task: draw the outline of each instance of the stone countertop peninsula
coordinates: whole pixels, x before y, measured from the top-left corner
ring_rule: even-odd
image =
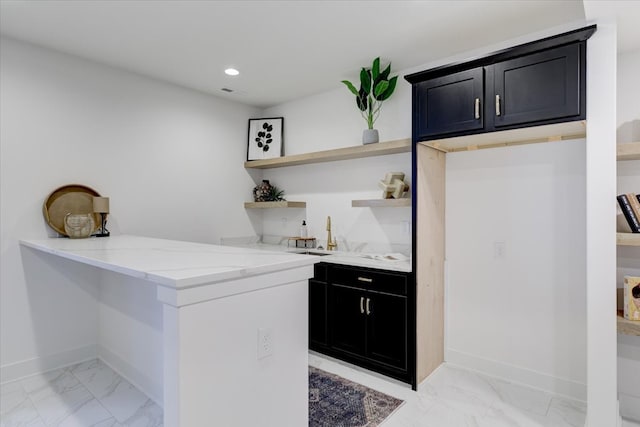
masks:
[[[223,244],[235,247],[241,248],[263,250],[274,252],[283,252],[292,254],[310,252],[324,255],[315,258],[315,262],[322,262],[371,268],[393,271],[408,272],[412,272],[411,261],[410,257],[403,257],[405,259],[390,259],[396,256],[401,258],[403,254],[379,254],[359,252],[333,251],[311,248],[295,248],[280,244],[260,243],[258,237],[249,237],[245,238],[233,238],[223,239]]]
[[[72,239],[64,238],[53,238],[38,240],[20,240],[21,245],[93,266],[150,281],[166,287],[178,289],[249,277],[313,264],[313,260],[306,256],[280,251],[269,251],[262,248],[242,248],[128,235],[118,235],[105,238]]]
[[[21,240],[20,244],[27,249],[22,256],[25,269],[39,271],[46,265],[69,278],[69,283],[83,282],[94,289],[93,294],[99,316],[91,312],[82,321],[96,325],[91,357],[101,357],[108,365],[120,367],[120,374],[135,384],[145,384],[144,390],[163,401],[163,425],[167,427],[250,426],[262,425],[290,427],[308,426],[308,279],[313,277],[313,264],[322,257],[291,253],[159,239],[127,235],[118,235],[104,238]],[[82,276],[54,258],[63,258],[115,273]],[[34,281],[47,281],[44,275],[31,275]],[[31,256],[30,251],[44,252],[48,257]],[[68,365],[79,362],[70,355]],[[259,341],[270,343],[260,347]]]

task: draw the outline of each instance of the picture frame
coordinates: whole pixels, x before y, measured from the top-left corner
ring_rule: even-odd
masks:
[[[248,127],[247,156],[247,161],[268,159],[282,157],[283,153],[283,139],[284,117],[272,117],[266,118],[249,119]]]

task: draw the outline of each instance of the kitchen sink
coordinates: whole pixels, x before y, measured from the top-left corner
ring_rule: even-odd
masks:
[[[322,252],[310,251],[304,251],[300,252],[296,252],[294,253],[301,254],[312,255],[323,256],[330,255],[332,254]]]

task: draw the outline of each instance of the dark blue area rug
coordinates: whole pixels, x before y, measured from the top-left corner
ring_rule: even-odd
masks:
[[[309,427],[373,427],[377,426],[399,407],[403,401],[340,377],[309,366]]]

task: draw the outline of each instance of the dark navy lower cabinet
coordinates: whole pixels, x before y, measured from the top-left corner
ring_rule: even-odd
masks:
[[[309,280],[309,337],[310,349],[383,374],[408,383],[415,387],[415,286],[412,281],[412,273],[407,273],[325,263],[318,263],[315,271],[327,281],[323,281],[315,277]],[[321,293],[319,284],[326,286],[326,294]],[[325,335],[322,325],[328,326]],[[323,313],[319,312],[321,307],[326,308]]]

